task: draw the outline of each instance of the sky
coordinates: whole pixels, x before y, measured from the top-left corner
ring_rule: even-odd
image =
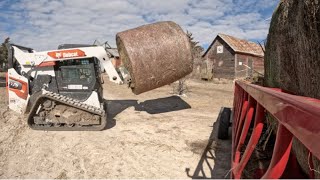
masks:
[[[271,16],[280,0],[0,0],[0,42],[9,37],[13,43],[33,48],[38,51],[45,50],[56,49],[59,44],[76,43],[92,44],[96,39],[100,42],[108,41],[111,46],[115,46],[115,37],[116,33],[143,25],[159,21],[173,21],[180,25],[184,31],[188,31],[192,33],[195,40],[206,49],[218,33],[222,33],[249,40],[256,42],[264,40],[267,35]]]

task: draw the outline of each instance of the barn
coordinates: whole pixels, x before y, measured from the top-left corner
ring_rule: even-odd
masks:
[[[235,37],[228,35],[222,34],[218,34],[206,51],[202,56],[206,67],[206,72],[212,73],[211,78],[238,79],[254,76],[252,75],[256,74],[263,74],[264,68],[264,52],[262,48],[259,44],[245,40],[239,39]]]

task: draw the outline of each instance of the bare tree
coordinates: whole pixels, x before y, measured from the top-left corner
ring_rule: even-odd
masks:
[[[191,46],[192,50],[192,54],[193,58],[194,66],[196,65],[200,65],[202,61],[202,53],[204,50],[204,48],[199,45],[199,42],[194,40],[192,33],[191,33],[187,31],[187,35],[189,39]]]

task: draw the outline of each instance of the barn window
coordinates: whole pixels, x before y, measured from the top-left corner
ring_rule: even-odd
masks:
[[[217,53],[223,53],[223,46],[217,46]]]

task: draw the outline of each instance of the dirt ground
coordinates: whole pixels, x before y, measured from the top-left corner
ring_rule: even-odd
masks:
[[[172,86],[167,86],[136,96],[124,85],[119,86],[106,80],[104,94],[108,108],[108,129],[97,132],[51,132],[31,130],[27,125],[23,115],[19,115],[7,109],[6,94],[4,87],[0,87],[0,130],[0,178],[54,178],[58,179],[71,178],[224,178],[230,168],[231,140],[221,141],[216,139],[216,126],[215,121],[222,106],[232,107],[233,98],[233,84],[216,84],[208,82],[193,80],[187,82],[189,91],[185,97],[180,97],[172,95]]]

